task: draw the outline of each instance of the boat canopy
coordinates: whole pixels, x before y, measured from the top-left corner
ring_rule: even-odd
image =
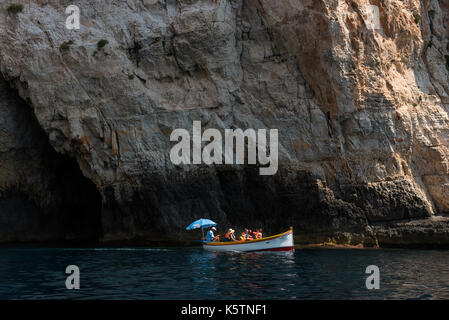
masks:
[[[218,225],[217,224],[211,220],[207,219],[200,219],[191,223],[186,229],[187,230],[191,230],[199,228],[206,228],[214,226]]]

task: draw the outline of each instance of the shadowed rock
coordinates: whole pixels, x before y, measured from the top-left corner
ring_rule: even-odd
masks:
[[[181,240],[190,237],[182,229],[195,219],[206,216],[220,222],[220,226],[264,226],[265,233],[278,232],[293,224],[300,242],[359,242],[371,245],[417,244],[420,236],[426,244],[449,244],[444,214],[449,213],[449,92],[446,59],[448,55],[448,1],[394,1],[379,5],[380,30],[367,29],[366,1],[301,0],[289,1],[254,0],[190,1],[79,1],[82,18],[81,30],[74,32],[64,28],[64,6],[55,2],[31,1],[20,14],[13,17],[0,10],[0,70],[32,109],[51,146],[59,153],[75,159],[83,175],[93,183],[101,196],[103,204],[101,211],[102,241],[148,241],[160,239]],[[201,121],[203,128],[279,129],[279,171],[274,177],[260,177],[255,166],[175,166],[170,161],[170,133],[177,128],[190,129],[193,121]],[[72,42],[69,50],[59,51],[60,45]],[[97,42],[105,39],[108,44],[99,50]],[[37,164],[37,172],[46,166]]]

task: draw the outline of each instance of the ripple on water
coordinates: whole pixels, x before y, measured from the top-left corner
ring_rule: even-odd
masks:
[[[214,253],[195,248],[129,248],[13,249],[1,248],[0,253],[0,299],[249,299],[449,299],[449,256],[446,251],[430,250],[331,250],[316,249],[298,250],[293,253]],[[81,290],[66,290],[65,285],[65,267],[71,264],[78,265],[81,273]],[[381,273],[381,289],[368,291],[365,286],[366,275],[365,270],[368,265],[378,265]]]

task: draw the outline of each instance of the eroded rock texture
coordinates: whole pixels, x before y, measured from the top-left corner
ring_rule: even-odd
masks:
[[[16,92],[10,88],[7,82],[0,75],[0,117],[2,125],[0,131],[0,242],[47,241],[70,240],[96,241],[101,234],[101,197],[94,184],[83,176],[75,160],[63,155],[56,153],[49,143],[44,131],[40,128],[32,111],[18,96]]]
[[[6,12],[9,0],[0,9],[0,70],[34,112],[38,124],[45,132],[52,147],[59,153],[75,159],[85,176],[93,182],[102,197],[102,241],[164,238],[168,229],[173,237],[183,237],[183,228],[195,218],[210,217],[224,226],[264,226],[266,232],[276,232],[294,224],[300,242],[330,241],[388,245],[426,244],[449,245],[449,223],[444,215],[449,213],[449,33],[449,0],[398,1],[334,0],[149,0],[67,1],[45,0],[24,1],[24,11],[14,14]],[[201,120],[204,128],[279,129],[279,172],[273,176],[260,176],[255,166],[174,166],[169,159],[170,133],[177,128],[190,129],[194,120]],[[74,3],[81,8],[81,30],[65,29],[65,7]],[[378,5],[380,16],[380,30],[367,29],[366,5]],[[24,169],[5,168],[2,160],[2,178]],[[21,165],[36,166],[37,172],[45,167],[31,159]],[[102,39],[109,41],[102,49],[97,46]],[[28,188],[33,184],[29,178],[22,183]],[[7,191],[12,187],[2,181]]]

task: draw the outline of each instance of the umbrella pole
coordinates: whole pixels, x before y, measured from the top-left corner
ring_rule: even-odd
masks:
[[[203,227],[201,227],[202,233],[202,239],[200,240],[204,241],[205,239],[204,238],[204,234]]]

